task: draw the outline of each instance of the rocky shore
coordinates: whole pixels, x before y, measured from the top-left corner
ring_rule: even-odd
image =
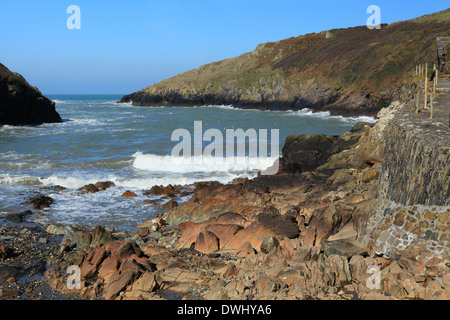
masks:
[[[262,176],[252,179],[238,179],[226,185],[215,182],[198,182],[193,190],[184,191],[182,186],[155,186],[142,194],[161,194],[170,198],[181,192],[192,193],[191,199],[181,205],[171,200],[164,214],[141,224],[133,234],[117,233],[99,226],[91,230],[57,224],[28,227],[3,227],[0,268],[4,275],[0,280],[1,294],[6,298],[34,299],[41,287],[24,286],[21,280],[22,274],[32,275],[33,265],[28,266],[26,257],[34,256],[33,260],[55,297],[64,298],[122,300],[134,299],[241,300],[316,299],[347,300],[450,299],[449,231],[450,227],[449,176],[441,172],[440,163],[448,170],[448,128],[441,125],[444,118],[430,120],[426,111],[412,118],[412,105],[396,102],[381,110],[377,124],[359,123],[350,131],[339,137],[320,135],[294,135],[287,138],[282,153],[279,172],[273,176]],[[443,95],[436,101],[435,112],[449,112],[441,108],[448,100],[448,95]],[[408,159],[429,159],[414,162],[419,166],[401,166]],[[427,135],[441,129],[439,139],[430,140]],[[40,197],[35,208],[48,204],[48,199]],[[93,192],[100,192],[102,184],[98,184]],[[27,216],[24,212],[16,223]],[[414,180],[404,180],[407,175]]]

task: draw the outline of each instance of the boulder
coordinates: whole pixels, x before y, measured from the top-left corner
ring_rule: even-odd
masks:
[[[197,237],[195,243],[195,250],[199,251],[199,252],[207,254],[212,253],[220,249],[219,240],[219,238],[213,233],[209,231],[205,230],[205,231],[200,232]]]

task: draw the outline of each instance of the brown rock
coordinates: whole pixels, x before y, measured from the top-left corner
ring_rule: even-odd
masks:
[[[303,263],[309,261],[311,258],[312,245],[305,245],[301,247],[300,247],[297,251],[292,258],[292,262],[297,263]]]
[[[220,248],[219,243],[219,238],[213,233],[209,231],[205,230],[205,231],[200,232],[197,237],[195,243],[195,250],[207,254],[217,251]]]
[[[428,268],[430,268],[438,266],[443,260],[441,258],[437,257],[434,257],[430,259],[425,262],[425,266]]]
[[[156,281],[155,274],[152,272],[147,271],[137,280],[133,283],[130,289],[132,289],[129,291],[139,291],[143,293],[146,292],[146,293],[155,291],[158,287],[158,285]]]
[[[216,222],[219,224],[234,224],[244,226],[248,225],[247,224],[247,220],[240,214],[232,212],[227,212],[222,214],[217,217]]]
[[[205,224],[198,224],[190,222],[189,222],[178,226],[183,232],[177,243],[177,248],[190,248],[193,243],[195,242],[197,237],[199,233],[206,229],[207,225]]]
[[[342,221],[342,217],[336,206],[332,205],[326,209],[321,209],[314,211],[313,215],[306,230],[304,230],[300,236],[300,240],[302,240],[304,244],[308,244],[314,246],[318,246],[332,234],[338,228]]]
[[[96,182],[94,186],[100,190],[105,190],[110,187],[115,186],[115,183],[111,181],[107,181],[105,182]]]
[[[242,244],[246,241],[250,243],[253,248],[260,248],[263,240],[265,236],[270,235],[275,236],[274,232],[270,229],[266,228],[258,223],[253,223],[245,228],[238,231],[222,249],[229,249],[234,250],[239,249]]]
[[[87,185],[86,185],[78,189],[78,191],[82,191],[86,193],[94,193],[100,191],[94,184],[89,184]]]
[[[271,235],[267,235],[263,240],[261,244],[260,251],[263,253],[267,254],[271,252],[272,250],[276,250],[280,245],[280,244],[279,240],[275,237]]]
[[[117,297],[119,293],[123,291],[140,276],[140,272],[135,271],[131,270],[123,274],[117,272],[111,277],[110,281],[105,288],[104,297],[107,300],[112,300]]]
[[[120,264],[119,258],[115,256],[111,256],[107,258],[106,258],[104,262],[101,265],[101,266],[98,271],[98,275],[100,278],[104,278],[108,275],[110,275],[118,271]]]
[[[133,192],[128,190],[126,191],[122,194],[122,197],[137,197],[137,195]]]
[[[257,216],[257,221],[266,228],[270,229],[277,235],[291,239],[296,238],[299,236],[300,231],[296,222],[294,218],[290,216],[283,216],[276,212],[269,212],[267,213],[263,212]]]
[[[122,244],[114,253],[122,263],[129,257],[135,254],[139,257],[141,256],[142,252],[138,245],[134,242],[134,241],[130,240]]]
[[[245,258],[249,256],[249,255],[253,255],[257,252],[256,251],[251,245],[249,242],[245,241],[239,248],[235,250],[235,255],[241,258]]]
[[[218,237],[221,249],[222,248],[229,242],[229,241],[238,231],[242,229],[242,227],[238,225],[232,224],[224,225],[226,224],[213,224],[209,226],[205,229],[213,233]]]

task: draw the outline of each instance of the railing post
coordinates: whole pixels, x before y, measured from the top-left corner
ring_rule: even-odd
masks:
[[[433,119],[433,94],[430,94],[430,119]]]
[[[436,82],[437,77],[436,79],[437,71],[436,64],[434,64],[433,67],[434,78],[433,79],[433,94],[437,93],[436,92],[437,80]]]
[[[425,71],[425,85],[424,102],[424,107],[425,111],[427,109],[428,95],[428,83],[427,72],[428,64],[426,64]]]
[[[416,100],[415,115],[418,115],[419,114],[419,110],[420,96],[420,92],[419,88],[417,88],[416,95]]]

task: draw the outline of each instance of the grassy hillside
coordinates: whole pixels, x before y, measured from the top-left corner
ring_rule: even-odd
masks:
[[[348,114],[372,114],[395,97],[399,87],[410,80],[417,63],[428,63],[431,67],[436,61],[436,37],[450,35],[450,9],[441,12],[411,20],[384,25],[380,30],[371,30],[364,26],[345,29],[336,29],[258,45],[256,49],[240,56],[208,64],[160,82],[133,94],[125,96],[122,101],[132,101],[136,105],[185,105],[222,103],[251,108],[288,109],[300,109],[306,107],[323,110],[328,109],[335,113]]]

